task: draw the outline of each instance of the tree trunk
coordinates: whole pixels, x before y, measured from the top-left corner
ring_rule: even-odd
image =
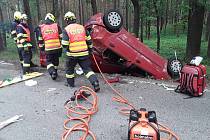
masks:
[[[168,18],[169,4],[169,0],[166,0],[166,5],[165,18],[165,23],[164,30],[166,34],[166,30],[168,22]]]
[[[126,29],[129,30],[128,27],[129,29],[128,25],[129,27],[128,22],[128,18],[129,14],[128,16],[129,3],[128,0],[126,0]]]
[[[207,57],[210,58],[210,36],[209,34],[208,45]]]
[[[207,21],[206,28],[205,39],[207,42],[209,37],[210,31],[210,12],[208,12]]]
[[[174,19],[174,34],[177,34],[177,30],[178,18],[178,0],[176,0],[175,8]]]
[[[32,24],[32,20],[30,10],[29,1],[27,0],[23,0],[24,12],[27,14],[28,18],[28,23],[30,30],[32,42],[32,43],[34,47],[36,43],[35,42],[35,38],[34,29]]]
[[[4,46],[3,37],[1,31],[0,32],[0,53],[3,49],[4,51]]]
[[[187,44],[186,50],[186,54],[187,60],[190,60],[191,58],[200,54],[200,49],[202,33],[204,17],[204,10],[205,12],[204,6],[199,4],[197,1],[191,0],[189,1],[189,5],[191,8],[189,9],[188,26]]]
[[[144,30],[143,29],[144,25],[143,27],[144,20],[143,22],[143,17],[141,17],[141,26],[140,24],[141,28],[141,37],[140,35],[141,39],[141,42],[143,42],[143,34]]]
[[[38,23],[39,23],[41,19],[41,15],[40,2],[39,0],[36,0],[37,12],[37,17]]]
[[[84,18],[84,11],[83,2],[81,2],[81,7],[82,19],[82,23],[83,25],[85,21]]]
[[[56,18],[56,20],[59,16],[59,12],[58,9],[59,11],[58,6],[58,0],[53,0],[53,9],[52,13]]]
[[[8,19],[10,21],[12,21],[10,11],[11,11],[9,7],[10,3],[9,5],[9,0],[7,4],[6,2],[6,6],[5,4],[7,13]]]
[[[157,1],[155,0],[153,0],[154,8],[155,8],[156,18],[157,18],[156,23],[157,37],[157,51],[159,54],[160,48],[160,17],[159,12],[157,6]]]
[[[137,38],[138,36],[139,38],[139,28],[140,14],[139,8],[140,8],[138,0],[131,0],[132,3],[134,7],[134,20],[133,27],[133,31]]]
[[[148,23],[148,27],[147,36],[148,41],[151,37],[151,21],[149,19]]]
[[[160,24],[160,32],[162,32],[164,24],[164,17],[162,15],[161,17],[160,21],[161,19]]]
[[[48,13],[47,1],[45,0],[44,0],[45,8],[45,13]]]
[[[114,0],[114,9],[118,8],[117,7],[117,0]]]
[[[78,6],[79,10],[79,14],[80,24],[82,22],[82,18],[81,5],[81,0],[79,0],[79,8]]]
[[[20,0],[18,0],[17,3],[17,10],[20,11]]]
[[[4,49],[4,45],[2,33],[2,30],[0,28],[0,52]],[[2,14],[1,5],[0,7],[0,18],[1,22],[2,20],[1,17],[2,19]]]
[[[6,33],[4,29],[3,28],[1,29],[0,27],[0,51],[2,51],[6,46]],[[4,22],[2,10],[0,5],[0,21],[3,23]]]
[[[150,18],[147,22],[147,26],[146,24],[147,28],[147,31],[145,32],[147,32],[146,36],[148,40],[150,39],[151,35],[151,20]],[[151,14],[151,8],[152,10],[151,5],[151,1],[150,1],[148,6],[149,12],[148,10],[148,15],[146,16],[150,16]]]
[[[145,33],[147,39],[148,31],[148,19],[146,19],[145,22]]]
[[[63,15],[65,14],[63,8],[63,2],[64,1],[60,0],[58,2],[58,9],[60,9],[60,13],[58,18],[59,20],[58,21],[62,28],[63,26],[64,28],[64,17],[63,19],[64,16]]]
[[[96,0],[91,0],[91,3],[93,15],[95,15],[97,12],[97,7]]]

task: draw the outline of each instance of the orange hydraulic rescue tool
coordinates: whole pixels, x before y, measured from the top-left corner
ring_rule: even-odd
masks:
[[[141,107],[140,111],[135,110],[131,110],[130,112],[129,125],[128,139],[131,140],[160,140],[160,135],[158,127],[156,115],[155,111],[148,111],[147,113],[146,109],[142,108]]]

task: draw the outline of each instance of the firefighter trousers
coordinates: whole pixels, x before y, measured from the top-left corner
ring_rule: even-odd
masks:
[[[23,74],[29,73],[30,71],[30,66],[32,57],[32,53],[31,48],[18,48],[18,52],[21,63],[22,61],[23,70]]]
[[[22,49],[24,48],[19,48],[17,47],[19,59],[20,62],[22,67],[23,67],[23,62]]]
[[[71,57],[67,56],[66,61],[66,75],[67,81],[69,86],[74,87],[74,69],[77,64],[78,63],[82,69],[85,75],[93,86],[95,86],[95,83],[99,83],[98,82],[97,78],[94,72],[92,71],[91,66],[91,62],[89,56],[77,57]]]
[[[24,61],[23,60],[23,56],[22,52],[24,48],[19,48],[17,47],[18,52],[19,60],[21,64],[21,67],[23,67],[23,63]],[[32,60],[33,54],[32,55],[32,51],[33,50],[29,49],[30,57],[31,57],[30,60]],[[32,61],[29,63],[32,64]]]
[[[57,76],[57,69],[59,65],[59,60],[60,54],[56,53],[52,53],[54,54],[46,54],[46,57],[47,69],[50,75],[52,75],[54,72]]]

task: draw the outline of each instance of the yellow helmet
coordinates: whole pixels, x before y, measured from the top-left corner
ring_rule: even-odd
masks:
[[[21,19],[24,20],[28,20],[28,16],[26,14],[22,14]]]
[[[66,13],[64,17],[64,20],[70,20],[68,19],[72,20],[76,20],[76,18],[75,14],[69,11],[69,12]]]
[[[47,13],[45,17],[45,20],[49,19],[50,20],[54,22],[55,22],[55,16],[53,14],[49,13]]]
[[[21,12],[17,11],[15,12],[14,13],[14,19],[16,20],[20,20],[22,15]]]

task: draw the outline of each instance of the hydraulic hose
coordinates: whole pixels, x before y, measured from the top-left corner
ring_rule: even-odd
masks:
[[[91,117],[94,114],[98,111],[98,98],[96,94],[91,88],[85,86],[81,86],[78,91],[75,92],[75,97],[67,101],[64,105],[67,111],[67,115],[68,119],[64,122],[64,125],[65,131],[62,136],[62,140],[67,140],[67,139],[72,133],[76,131],[80,131],[85,132],[82,134],[84,135],[80,137],[80,140],[87,140],[85,139],[89,136],[92,137],[93,140],[96,140],[96,136],[90,131],[89,124]],[[91,107],[87,107],[82,105],[79,101],[81,100],[82,97],[83,102],[85,102],[91,105]],[[74,124],[72,127],[68,127],[68,124],[73,121],[77,121],[79,123]],[[86,96],[84,95],[86,95],[90,96],[92,100]],[[76,114],[76,118],[75,116]]]
[[[115,89],[114,88],[108,81],[106,77],[105,77],[98,64],[98,62],[97,62],[95,57],[93,53],[92,55],[93,59],[103,79],[109,86],[113,91],[113,93],[117,95],[119,97],[113,97],[112,100],[115,101],[116,101],[123,104],[127,105],[129,106],[125,108],[121,108],[120,110],[120,114],[121,113],[125,115],[129,115],[129,111],[132,109],[136,109],[135,108],[131,103],[129,103],[128,99],[127,99],[123,96],[122,96],[120,92]],[[159,128],[159,131],[163,133],[168,134],[168,138],[161,138],[161,140],[172,140],[174,137],[176,140],[180,140],[180,138],[171,130],[167,127],[161,124],[158,124]]]

